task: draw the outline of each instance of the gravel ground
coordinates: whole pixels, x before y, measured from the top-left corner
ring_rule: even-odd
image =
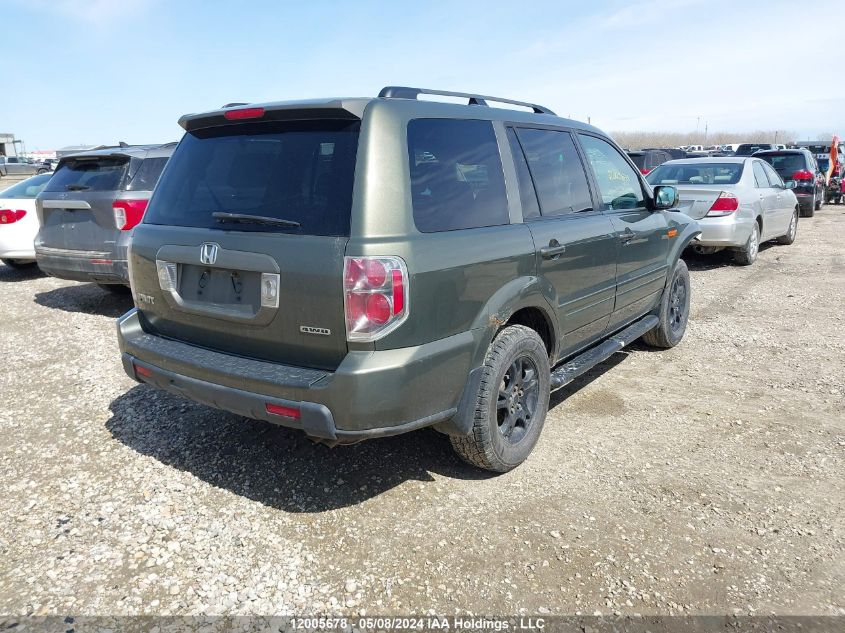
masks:
[[[132,302],[98,288],[0,267],[0,433],[2,480],[0,539],[0,614],[140,614],[438,613],[845,614],[845,362],[844,207],[827,206],[815,218],[802,219],[794,246],[765,246],[756,265],[741,269],[720,256],[692,259],[693,311],[685,341],[673,350],[656,353],[636,344],[555,395],[541,441],[527,464],[504,476],[489,476],[463,465],[451,452],[447,439],[430,430],[350,447],[325,448],[292,431],[222,413],[134,383],[121,370],[113,322]]]

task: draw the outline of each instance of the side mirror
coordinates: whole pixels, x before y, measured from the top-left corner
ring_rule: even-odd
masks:
[[[679,199],[676,187],[669,185],[659,185],[654,187],[654,206],[655,210],[661,210],[670,209],[677,206]]]
[[[794,180],[789,180],[785,181],[784,185],[786,189],[795,189],[797,185],[796,181]]]

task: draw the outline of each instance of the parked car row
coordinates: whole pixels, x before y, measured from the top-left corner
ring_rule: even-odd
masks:
[[[26,158],[15,156],[8,156],[0,155],[0,176],[16,175],[39,174],[49,172],[51,168],[43,163],[36,162]]]
[[[24,183],[6,203],[27,213],[8,224],[26,221],[34,197],[38,221],[25,225],[32,247],[18,256],[35,259],[48,274],[115,287],[130,282],[136,307],[117,321],[124,370],[132,379],[234,413],[300,429],[319,442],[346,444],[430,426],[448,435],[456,452],[470,464],[501,473],[525,461],[540,436],[552,390],[562,387],[638,338],[655,348],[670,348],[682,341],[690,312],[691,286],[683,251],[734,248],[740,263],[752,264],[763,240],[790,244],[796,239],[799,211],[795,178],[783,179],[795,165],[790,155],[666,160],[647,173],[598,128],[557,116],[544,106],[479,95],[387,86],[376,98],[241,104],[180,118],[184,138],[175,145],[112,148],[63,158],[51,178]],[[466,105],[417,99],[422,94],[465,98]],[[491,107],[495,102],[521,106],[529,112]]]

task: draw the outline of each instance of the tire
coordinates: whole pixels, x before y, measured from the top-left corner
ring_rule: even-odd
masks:
[[[7,266],[14,269],[28,269],[36,266],[36,262],[32,261],[26,261],[24,262],[16,260],[6,259],[0,259],[1,262]]]
[[[656,348],[667,349],[675,346],[683,339],[688,320],[691,292],[689,272],[686,263],[680,258],[676,264],[669,283],[664,291],[660,304],[659,325],[642,336],[642,340],[648,345]]]
[[[48,170],[43,168],[37,170],[37,174],[43,174],[48,172]]]
[[[815,195],[813,199],[809,206],[800,208],[800,215],[803,217],[813,217],[816,209],[820,206],[816,199]]]
[[[130,288],[124,285],[120,284],[97,284],[100,288],[112,294],[119,295],[127,295],[131,292]]]
[[[792,215],[788,230],[786,234],[777,238],[777,243],[783,245],[791,245],[795,240],[797,233],[797,228],[799,212],[797,208]]]
[[[820,210],[823,202],[823,197],[822,195],[822,199],[816,199],[814,207],[814,210]]]
[[[450,437],[451,444],[459,456],[471,465],[490,471],[502,473],[511,470],[525,461],[537,442],[547,415],[550,387],[550,368],[547,350],[537,332],[523,325],[512,325],[501,330],[493,340],[485,356],[480,384],[474,403],[474,420],[471,432],[466,436]]]
[[[760,234],[759,225],[755,220],[753,227],[752,232],[744,246],[734,252],[734,261],[740,265],[751,265],[756,261],[759,250],[759,242]]]

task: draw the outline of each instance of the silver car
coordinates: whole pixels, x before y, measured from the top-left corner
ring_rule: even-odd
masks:
[[[727,158],[699,158],[668,161],[651,172],[646,179],[651,185],[672,185],[676,187],[680,198],[679,209],[699,222],[702,233],[693,248],[700,253],[713,253],[726,248],[734,250],[734,259],[738,264],[749,265],[756,260],[760,243],[774,239],[781,244],[790,245],[796,237],[799,212],[798,200],[792,190],[795,186],[794,180],[785,182],[766,161],[751,157],[731,157]]]

